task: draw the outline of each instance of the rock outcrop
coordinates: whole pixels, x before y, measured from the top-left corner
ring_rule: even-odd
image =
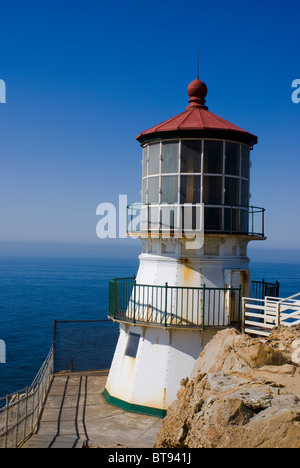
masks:
[[[182,380],[177,398],[169,408],[161,430],[157,437],[155,447],[202,448],[300,448],[300,326],[276,328],[267,339],[252,338],[233,329],[229,329],[219,332],[208,344],[197,360],[190,377]]]

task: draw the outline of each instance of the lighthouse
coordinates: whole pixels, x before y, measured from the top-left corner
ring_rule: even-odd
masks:
[[[136,276],[110,280],[109,301],[109,317],[120,324],[120,333],[103,396],[110,403],[130,411],[164,417],[168,407],[176,397],[181,379],[189,376],[197,358],[211,338],[221,329],[228,327],[241,327],[241,297],[249,296],[250,282],[249,260],[246,247],[251,240],[264,240],[264,208],[250,206],[250,153],[257,141],[257,137],[209,111],[206,103],[207,85],[197,77],[187,88],[189,103],[183,112],[141,133],[136,137],[142,148],[142,198],[140,204],[128,207],[129,221],[140,212],[140,224],[129,223],[129,235],[141,239],[142,251]]]

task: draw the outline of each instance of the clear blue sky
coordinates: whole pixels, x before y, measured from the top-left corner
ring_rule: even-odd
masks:
[[[0,242],[34,242],[81,244],[101,244],[96,235],[96,206],[103,202],[117,203],[119,194],[127,194],[129,203],[140,200],[141,150],[135,138],[140,132],[185,110],[188,102],[187,85],[195,78],[197,46],[200,45],[200,77],[208,86],[207,103],[211,111],[258,136],[258,144],[252,153],[251,188],[251,204],[266,207],[266,247],[300,249],[299,195],[300,191],[300,105],[292,102],[292,81],[300,77],[299,55],[300,33],[299,20],[300,2],[264,1],[188,1],[164,0],[148,2],[138,1],[16,1],[1,4],[0,53],[0,79],[5,80],[7,88],[7,104],[0,104]]]

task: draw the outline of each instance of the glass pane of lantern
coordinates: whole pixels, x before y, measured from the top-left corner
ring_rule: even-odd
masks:
[[[146,199],[147,181],[147,179],[146,178],[142,180],[142,203],[145,204],[147,202]]]
[[[178,201],[178,176],[162,176],[162,197],[161,202],[164,203],[170,203],[170,204],[179,202]]]
[[[177,213],[177,208],[172,205],[160,205],[160,220],[161,230],[168,232],[170,232],[176,228],[174,227],[177,227],[176,223]]]
[[[203,203],[205,204],[218,205],[223,204],[223,179],[222,177],[214,176],[204,176],[203,179]]]
[[[160,173],[159,172],[160,151],[160,144],[158,143],[154,143],[149,145],[149,154],[148,173],[149,175],[156,174]]]
[[[230,142],[226,142],[225,147],[225,174],[234,175],[240,175],[240,162],[239,158],[240,146],[239,144]]]
[[[195,203],[200,203],[201,181],[201,176],[194,176],[191,175],[187,176],[181,176],[181,191],[180,202],[181,204],[188,203],[197,204]]]
[[[223,211],[225,211],[224,216],[224,229],[225,231],[234,232],[238,232],[239,226],[239,209],[235,208],[227,208]]]
[[[250,150],[248,146],[242,145],[241,148],[241,173],[242,177],[249,179],[249,172],[250,154]]]
[[[159,177],[149,177],[148,180],[148,203],[158,203],[159,201]]]
[[[225,179],[225,205],[239,205],[239,185],[240,179],[237,178],[227,177]]]
[[[202,143],[201,140],[183,140],[181,144],[181,172],[186,173],[201,173],[201,147]]]
[[[223,173],[223,141],[208,141],[210,140],[204,142],[204,173]]]
[[[249,181],[247,180],[243,180],[242,178],[241,183],[241,205],[245,205],[248,206],[249,202]]]
[[[241,209],[240,216],[240,232],[244,233],[248,233],[249,225],[249,211],[247,210]]]
[[[204,215],[204,220],[205,230],[210,231],[221,231],[222,229],[222,208],[205,208]]]
[[[143,150],[143,172],[142,170],[143,177],[147,175],[147,147],[144,147]]]
[[[178,172],[179,145],[178,142],[165,142],[164,144],[163,142],[162,161],[162,173],[171,173]]]

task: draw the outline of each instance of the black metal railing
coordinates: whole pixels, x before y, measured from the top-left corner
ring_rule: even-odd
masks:
[[[54,351],[54,373],[65,372],[82,372],[87,371],[109,369],[112,361],[119,334],[118,326],[108,319],[101,319],[97,320],[55,320],[54,327],[53,347]]]
[[[267,282],[264,279],[260,281],[253,280],[255,281],[251,281],[251,297],[258,299],[263,299],[267,296],[275,297],[279,297],[279,294],[280,284],[277,280],[275,283]]]
[[[127,279],[117,279],[109,281],[109,317],[114,320],[139,324],[149,324],[162,327],[171,327],[175,328],[190,327],[204,329],[208,327],[240,326],[241,322],[241,288],[210,288],[205,286],[199,287],[185,287],[171,286],[167,283],[160,285],[137,284],[134,277]]]
[[[156,233],[168,235],[176,235],[208,233],[238,234],[264,238],[265,223],[264,219],[265,209],[260,207],[244,205],[225,205],[183,204],[145,204],[138,203],[127,206],[127,228],[128,234],[147,234]]]

